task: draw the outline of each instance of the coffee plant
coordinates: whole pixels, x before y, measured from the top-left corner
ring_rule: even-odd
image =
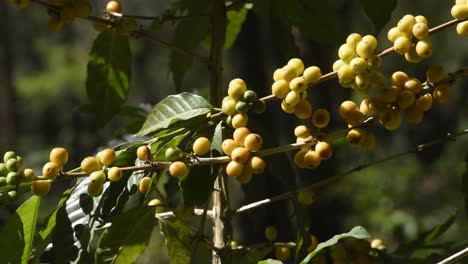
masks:
[[[0,261],[6,263],[135,263],[148,246],[152,231],[158,227],[165,242],[171,263],[364,263],[456,263],[468,254],[468,241],[440,242],[439,238],[455,221],[454,215],[410,241],[399,241],[400,247],[388,248],[385,241],[373,236],[361,225],[322,241],[311,231],[313,224],[306,210],[332,185],[338,185],[353,173],[409,154],[418,153],[468,134],[468,129],[451,133],[405,151],[355,167],[342,173],[320,178],[308,184],[298,184],[284,193],[246,204],[237,208],[232,208],[232,186],[247,186],[275,165],[274,156],[288,153],[294,166],[285,171],[304,169],[315,171],[332,159],[337,149],[357,145],[362,153],[374,151],[381,140],[377,132],[380,128],[396,134],[401,126],[419,126],[431,111],[437,111],[452,99],[454,83],[468,76],[468,68],[463,65],[444,66],[444,61],[431,60],[434,52],[444,53],[433,42],[439,32],[453,31],[461,38],[468,36],[468,0],[454,0],[451,10],[440,10],[448,21],[440,23],[418,14],[407,14],[395,21],[390,19],[397,2],[375,3],[367,0],[360,3],[378,33],[387,23],[394,26],[386,33],[387,41],[379,40],[376,35],[355,32],[337,41],[336,58],[326,68],[305,64],[301,58],[292,57],[270,73],[271,79],[264,85],[272,88],[266,95],[240,75],[223,80],[224,52],[233,45],[249,12],[268,17],[288,33],[280,45],[290,45],[294,40],[291,32],[296,30],[313,39],[335,40],[324,32],[324,27],[333,32],[339,28],[324,15],[320,24],[309,14],[310,10],[331,11],[327,1],[221,1],[213,0],[193,1],[183,0],[174,2],[161,16],[147,16],[128,13],[125,6],[132,2],[109,1],[103,10],[98,10],[94,2],[87,0],[3,0],[12,8],[39,8],[48,19],[44,24],[52,33],[89,21],[89,28],[98,31],[90,52],[85,87],[90,104],[86,107],[102,126],[120,114],[128,98],[132,73],[132,52],[129,41],[141,42],[171,50],[169,67],[177,87],[182,87],[183,77],[193,62],[203,65],[209,73],[209,95],[203,96],[187,92],[170,95],[155,104],[132,139],[100,149],[90,156],[80,158],[82,163],[69,165],[74,150],[58,146],[50,150],[49,157],[44,156],[42,170],[32,169],[26,160],[13,150],[5,152],[0,167],[0,208],[21,202],[15,213],[8,218],[0,237]],[[249,245],[236,240],[233,219],[238,215],[285,200],[293,203],[294,213],[284,212],[295,216],[296,241],[281,241],[280,229],[273,225],[264,227],[260,244]],[[290,115],[297,119],[295,129],[288,132],[296,138],[295,142],[276,142],[254,123],[272,108],[282,109],[277,115]],[[313,98],[323,83],[337,81],[336,89],[348,88],[347,97],[334,108],[317,105]],[[64,192],[43,223],[37,223],[41,202],[62,182],[69,182],[73,186]],[[386,71],[386,57],[392,54],[402,57],[398,71]],[[163,27],[170,27],[174,31],[172,44],[156,37]],[[422,76],[411,76],[404,68],[425,61],[427,66],[420,66]],[[462,194],[468,204],[468,173],[464,172]],[[196,47],[204,44],[209,54],[200,55]],[[177,189],[168,185],[169,181],[178,182]],[[287,160],[275,166],[288,167]],[[313,217],[318,218],[322,212],[315,212]]]

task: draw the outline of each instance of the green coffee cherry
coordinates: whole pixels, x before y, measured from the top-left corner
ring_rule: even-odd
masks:
[[[17,156],[15,152],[13,151],[7,151],[4,155],[4,160],[5,164],[9,159],[16,159]]]
[[[27,168],[25,169],[24,170],[20,172],[20,175],[23,181],[33,181],[35,178],[35,174],[34,170]]]
[[[8,170],[5,163],[0,163],[0,176],[6,176],[8,174]]]
[[[0,177],[0,187],[2,187],[8,184],[7,183],[6,177]]]
[[[232,127],[232,117],[230,114],[226,119],[226,124],[230,127]]]
[[[23,166],[23,158],[21,156],[17,156],[16,160],[17,164],[17,167],[20,168]]]
[[[258,100],[253,103],[253,109],[255,112],[256,113],[261,113],[265,112],[266,108],[266,104],[265,102],[261,100]]]
[[[9,172],[7,175],[6,180],[7,184],[12,185],[16,185],[21,182],[21,178],[18,174],[17,172]]]
[[[249,107],[247,103],[242,101],[238,101],[240,102],[237,102],[235,107],[236,111],[242,113],[247,111]]]
[[[10,171],[17,171],[18,169],[18,164],[16,159],[14,158],[10,158],[10,159],[6,161],[6,168]]]
[[[248,90],[244,92],[243,96],[245,101],[249,103],[255,102],[257,100],[257,96],[255,92],[251,90]]]
[[[180,148],[176,147],[170,147],[165,151],[165,155],[167,159],[167,160],[171,161],[175,161],[183,159],[185,155],[184,154],[184,153]]]
[[[17,194],[16,190],[12,190],[8,192],[8,196],[11,198],[15,198],[17,195]]]
[[[106,179],[106,175],[104,171],[100,170],[99,171],[95,171],[90,174],[89,178],[91,182],[98,184],[102,184],[104,183]]]

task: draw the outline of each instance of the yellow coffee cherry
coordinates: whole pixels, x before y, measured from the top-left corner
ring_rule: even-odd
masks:
[[[240,163],[246,163],[250,157],[250,153],[248,149],[244,147],[238,147],[233,150],[232,149],[231,158],[232,160],[237,162]]]
[[[237,128],[244,127],[246,126],[248,121],[248,117],[246,113],[238,113],[232,117],[232,124],[233,128]]]
[[[274,252],[275,258],[281,261],[285,261],[290,258],[291,254],[291,251],[289,247],[285,246],[275,245],[274,250]]]
[[[357,44],[362,40],[362,38],[360,34],[356,33],[353,33],[349,35],[346,40],[346,44],[352,49],[356,49]]]
[[[416,22],[418,23],[422,23],[427,25],[428,23],[427,19],[423,16],[421,15],[419,15],[415,17]]]
[[[361,144],[365,137],[367,133],[364,129],[360,128],[352,128],[347,134],[346,138],[349,143],[354,144]]]
[[[340,83],[347,83],[353,81],[356,75],[353,71],[350,65],[345,64],[338,69],[338,77],[340,81]]]
[[[433,94],[433,99],[440,103],[447,103],[449,99],[452,94],[452,91],[449,85],[445,83],[438,85],[434,90],[432,96]]]
[[[239,183],[244,184],[250,182],[253,176],[253,170],[248,166],[246,166],[250,164],[247,163],[244,167],[240,175],[236,177],[236,179]]]
[[[333,154],[333,150],[331,146],[328,142],[320,141],[315,146],[315,150],[318,154],[319,156],[322,160],[326,160],[330,158],[332,155]]]
[[[377,46],[377,40],[374,36],[370,35],[366,35],[364,36],[363,36],[360,42],[364,42],[370,44],[373,50],[375,50]]]
[[[295,116],[299,119],[309,119],[312,114],[312,107],[309,101],[307,100],[301,100],[294,108],[294,112]]]
[[[433,102],[433,99],[432,94],[428,93],[421,96],[416,100],[415,105],[417,108],[424,112],[429,110],[432,106]]]
[[[303,76],[308,84],[316,83],[316,82],[320,81],[321,77],[322,77],[322,73],[319,67],[315,66],[309,66],[311,67],[307,67],[304,71]]]
[[[60,170],[60,168],[56,163],[52,162],[47,162],[43,167],[42,172],[43,176],[47,179],[53,179],[57,177]]]
[[[464,20],[468,18],[468,4],[457,4],[453,6],[451,10],[451,15],[455,18],[460,20]]]
[[[397,27],[399,30],[401,32],[407,35],[410,35],[413,27],[416,23],[416,20],[414,16],[409,14],[407,15],[406,15],[398,22]]]
[[[330,121],[330,114],[328,110],[321,108],[319,108],[314,111],[312,115],[312,120],[311,120],[313,125],[318,128],[323,128],[327,127]]]
[[[297,72],[296,74],[296,69],[290,66],[291,65],[287,65],[282,68],[282,78],[280,78],[286,81],[287,82],[289,82],[294,78],[298,76]]]
[[[100,163],[106,166],[109,166],[113,164],[115,160],[116,154],[114,150],[110,148],[106,148],[100,152],[99,159]]]
[[[389,87],[385,87],[381,89],[380,89],[379,93],[377,97],[379,101],[386,103],[395,103],[402,89],[398,86],[391,86]]]
[[[146,193],[148,190],[150,186],[151,180],[151,178],[147,176],[144,176],[139,182],[138,189],[140,193]]]
[[[260,150],[263,144],[263,140],[261,136],[259,134],[251,133],[247,135],[244,140],[244,144],[243,144],[247,150],[254,152]]]
[[[461,36],[468,36],[468,21],[463,21],[465,22],[458,23],[457,27],[456,28],[457,34]]]
[[[427,40],[420,40],[416,43],[415,50],[416,48],[416,53],[422,58],[424,59],[429,58],[432,54],[432,44]]]
[[[48,180],[37,180],[33,182],[31,186],[31,190],[33,194],[33,195],[40,196],[44,196],[50,191],[51,185],[50,181]]]
[[[55,163],[56,164],[60,167],[63,167],[68,161],[68,152],[65,148],[59,147],[55,147],[57,148],[52,149],[49,156],[51,162]]]
[[[289,84],[289,87],[292,91],[301,92],[305,91],[307,88],[307,83],[304,77],[301,76],[293,78]]]
[[[311,135],[311,131],[310,130],[307,126],[303,125],[299,125],[301,126],[297,126],[294,131],[294,134],[296,137],[303,138],[309,137]]]
[[[339,108],[339,113],[342,118],[345,119],[350,115],[350,113],[359,109],[356,103],[352,101],[348,100],[343,102],[342,102]]]
[[[390,110],[379,115],[379,123],[387,129],[392,131],[397,129],[400,127],[401,123],[401,116],[399,111]]]
[[[409,52],[407,53],[405,53],[405,57],[406,61],[413,63],[418,63],[423,59],[416,51],[416,46],[414,45],[413,44]],[[422,47],[421,50],[422,53],[424,51]]]
[[[275,82],[279,80],[284,80],[282,79],[283,75],[283,71],[280,67],[279,69],[276,69],[273,74],[273,79]]]
[[[436,83],[442,80],[446,75],[444,69],[441,65],[437,64],[433,64],[427,69],[426,73],[426,77],[428,81],[432,83]]]
[[[309,150],[304,156],[304,160],[303,160],[307,167],[312,168],[317,168],[320,164],[321,163],[321,159],[318,153],[319,152],[317,152],[313,150]]]
[[[295,106],[288,105],[283,98],[281,105],[281,108],[285,113],[292,114],[295,112]]]
[[[415,78],[412,78],[410,79],[404,83],[404,89],[408,90],[415,94],[420,92],[421,88],[422,90],[422,85],[420,81],[419,80]]]
[[[349,65],[354,73],[357,74],[361,73],[368,69],[368,65],[366,60],[360,57],[355,57],[357,58],[353,58],[350,62]]]
[[[289,85],[289,83],[284,80],[280,79],[282,80],[275,81],[272,86],[272,94],[276,97],[282,99],[286,97],[290,90]]]
[[[426,39],[429,35],[429,29],[426,23],[417,23],[413,26],[412,31],[412,33],[415,38],[419,40],[421,40]]]
[[[253,173],[258,174],[262,173],[264,170],[266,166],[266,165],[265,161],[261,158],[257,156],[254,156],[250,158],[248,162],[248,167],[252,169]]]
[[[404,72],[400,71],[397,71],[393,73],[391,77],[391,81],[392,85],[398,86],[399,87],[403,87],[406,81],[407,82],[409,80],[409,76]]]
[[[245,83],[239,81],[237,82],[232,83],[232,80],[231,82],[228,89],[228,95],[233,99],[237,101],[238,100],[240,100],[246,90],[246,86]]]
[[[296,153],[294,157],[294,161],[297,166],[301,168],[306,168],[307,166],[305,162],[304,161],[305,154],[309,151],[305,149],[301,149]]]
[[[226,169],[226,171],[227,175],[232,177],[236,177],[240,176],[244,168],[244,165],[241,163],[235,161],[231,161],[227,164]]]
[[[234,149],[239,146],[238,145],[233,139],[227,139],[222,142],[222,149],[225,154],[230,156],[233,150]]]
[[[354,58],[356,57],[356,52],[354,48],[350,47],[351,46],[347,44],[343,44],[339,47],[338,52],[338,56],[343,62],[347,64],[348,63]]]
[[[236,107],[237,101],[233,99],[229,96],[228,96],[226,100],[223,100],[222,104],[222,108],[221,106],[223,113],[225,113],[227,115],[232,115],[236,113]]]
[[[316,199],[316,195],[314,191],[309,189],[303,189],[305,190],[300,190],[297,194],[297,199],[300,204],[307,206],[311,205]]]
[[[393,47],[396,52],[402,55],[403,55],[408,52],[410,50],[412,43],[408,36],[399,36],[395,41]]]
[[[34,170],[30,169],[31,168],[28,168],[24,169],[20,174],[22,178],[22,181],[27,182],[35,180],[35,174]]]
[[[298,92],[292,91],[290,91],[286,96],[284,99],[284,101],[287,105],[292,106],[292,107],[297,105],[301,100],[301,96]]]
[[[250,131],[249,129],[245,127],[240,127],[242,128],[237,128],[233,133],[233,139],[237,145],[238,146],[242,146],[243,148],[245,139],[250,133]]]
[[[334,62],[332,67],[333,71],[338,71],[341,67],[342,66],[346,64],[345,62],[340,59],[341,60],[338,60]]]
[[[412,106],[406,110],[406,117],[407,123],[413,125],[417,125],[422,122],[423,118],[423,111],[419,108],[415,106]]]
[[[375,43],[372,39],[366,40],[365,41],[364,38],[357,44],[356,48],[356,52],[359,57],[366,59],[372,56],[375,48],[376,42],[375,40]]]
[[[397,103],[400,109],[406,109],[413,105],[413,104],[415,101],[415,96],[413,92],[409,90],[404,90],[399,94],[397,99]]]
[[[277,238],[278,232],[275,226],[268,226],[265,230],[264,232],[265,236],[266,239],[270,241],[275,241]]]
[[[393,27],[388,31],[387,36],[388,40],[393,43],[398,37],[405,36],[397,27]]]
[[[173,161],[169,167],[169,172],[171,176],[178,178],[183,178],[187,176],[189,172],[189,170],[187,166],[184,162],[179,161],[175,161],[174,163]]]
[[[138,158],[139,159],[144,161],[148,160],[151,160],[151,150],[146,146],[139,146],[136,153]]]
[[[291,67],[295,70],[296,75],[299,75],[303,73],[304,69],[304,64],[302,60],[298,58],[293,58],[288,61],[287,65]]]
[[[203,156],[209,153],[211,148],[211,143],[209,139],[205,137],[198,137],[194,142],[192,147],[195,154],[199,156]]]
[[[108,179],[112,182],[116,182],[120,180],[122,180],[121,179],[123,175],[122,170],[118,167],[113,167],[108,170],[107,175]]]
[[[106,6],[106,11],[109,12],[121,13],[122,11],[122,6],[120,2],[119,1],[111,0],[113,1],[109,1]]]
[[[103,192],[103,187],[104,187],[102,183],[90,182],[89,182],[88,186],[87,191],[90,196],[96,197],[100,196]]]
[[[371,248],[377,249],[380,250],[384,250],[386,248],[384,242],[380,239],[373,239],[371,242]]]
[[[380,102],[377,98],[373,97],[369,97],[362,100],[359,107],[360,112],[361,112],[367,116],[372,116],[378,113],[382,110],[382,102]]]
[[[373,55],[367,59],[366,60],[366,61],[368,65],[371,70],[377,70],[381,67],[382,61],[381,57],[377,55]]]

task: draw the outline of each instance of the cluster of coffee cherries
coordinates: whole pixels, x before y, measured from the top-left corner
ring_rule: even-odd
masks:
[[[354,89],[356,92],[366,94],[375,87],[381,86],[384,82],[384,78],[382,74],[379,70],[381,66],[381,58],[374,53],[377,46],[377,41],[375,37],[371,35],[362,36],[357,33],[352,33],[347,38],[345,43],[341,45],[338,51],[338,60],[333,63],[333,70],[337,71],[340,84],[343,87]]]
[[[306,119],[310,117],[312,112],[312,107],[310,103],[307,99],[307,89],[308,85],[316,83],[321,80],[322,74],[320,68],[313,66],[304,69],[304,64],[302,60],[298,58],[291,58],[285,66],[274,71],[273,78],[274,82],[272,85],[272,94],[277,98],[282,99],[281,107],[283,111],[290,114],[295,114],[300,119]]]
[[[468,1],[466,0],[456,0],[454,5],[451,10],[451,15],[455,18],[461,20],[466,20],[468,17]],[[461,36],[468,36],[468,21],[459,22],[456,28],[457,33]]]
[[[245,127],[248,122],[248,116],[247,114],[250,109],[252,109],[257,113],[263,113],[266,108],[266,104],[263,100],[259,100],[255,91],[247,89],[247,86],[243,80],[239,78],[237,78],[230,81],[228,88],[228,96],[224,97],[222,103],[222,112],[229,116],[226,120],[227,124],[232,127],[235,128]]]
[[[319,141],[312,146],[306,146],[297,152],[294,157],[294,163],[301,168],[316,168],[320,165],[322,160],[326,160],[330,158],[333,154],[333,150],[331,146],[328,142],[323,141]],[[314,138],[308,126],[302,125],[295,127],[294,133],[297,138],[297,142],[313,142]]]
[[[0,162],[0,188],[8,185],[12,186],[16,186],[23,182],[29,182],[35,180],[35,174],[33,170],[28,168],[24,169],[24,170],[20,168],[23,166],[23,161],[22,157],[17,155],[14,151],[8,151],[4,153],[2,164]],[[17,194],[16,190],[10,190],[7,194],[9,198],[14,198]]]
[[[363,264],[369,264],[380,263],[380,258],[379,256],[385,248],[381,240],[377,239],[370,241],[362,239],[351,238],[347,238],[341,240],[337,243],[327,249],[322,251],[312,259],[311,263],[316,264]]]
[[[424,59],[429,58],[432,54],[432,44],[428,41],[429,29],[427,19],[422,15],[415,16],[408,14],[400,19],[396,27],[391,28],[388,32],[387,37],[393,44],[394,51],[405,56],[405,58],[408,62],[417,63]]]
[[[105,8],[106,14],[99,17],[110,22],[108,23],[104,23],[101,21],[93,21],[92,25],[97,31],[101,32],[111,28],[115,29],[117,33],[124,36],[128,36],[137,29],[137,23],[135,19],[130,17],[128,18],[112,15],[115,13],[121,14],[123,9],[122,4],[118,1],[112,0],[107,3]]]
[[[289,259],[291,256],[291,246],[286,243],[275,243],[273,248],[273,252],[276,259],[281,261],[285,261]],[[272,242],[276,241],[276,240],[278,236],[278,231],[276,227],[272,225],[270,225],[264,230],[265,237],[268,241]],[[309,244],[310,244],[307,250],[308,253],[312,252],[316,248],[318,244],[318,240],[316,236],[312,234],[311,233]]]
[[[230,156],[231,160],[226,167],[226,171],[227,175],[234,177],[241,183],[246,183],[250,181],[253,174],[258,174],[263,172],[266,165],[264,160],[260,157],[253,155],[252,154],[260,150],[263,144],[263,140],[261,136],[255,133],[251,133],[249,129],[245,127],[235,129],[233,133],[233,138],[225,139],[222,143],[222,150],[226,155]]]

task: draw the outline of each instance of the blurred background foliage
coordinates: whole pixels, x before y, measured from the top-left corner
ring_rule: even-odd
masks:
[[[121,113],[104,127],[99,127],[93,115],[82,110],[87,101],[85,87],[87,55],[97,34],[88,21],[79,20],[57,33],[47,31],[47,11],[36,4],[24,10],[0,2],[2,33],[2,69],[8,78],[0,86],[0,90],[12,89],[11,97],[2,99],[11,106],[2,110],[0,152],[13,149],[23,156],[27,164],[38,169],[47,159],[49,150],[55,146],[65,146],[71,151],[71,164],[78,165],[81,158],[94,153],[97,148],[126,139],[123,135],[132,133],[141,120]],[[349,175],[318,193],[316,202],[308,208],[312,233],[323,241],[356,225],[364,226],[371,234],[384,240],[390,250],[396,248],[400,242],[414,239],[417,234],[441,222],[454,213],[458,215],[455,224],[444,237],[447,241],[465,241],[468,230],[460,187],[468,138],[460,137],[457,141],[434,147],[421,153],[408,155]],[[285,64],[290,57],[297,56],[303,59],[306,65],[318,65],[326,74],[337,57],[336,50],[349,33],[376,34],[372,21],[365,14],[359,0],[329,0],[329,11],[321,1],[310,1],[311,9],[306,20],[315,24],[301,24],[291,27],[288,23],[296,24],[295,17],[266,12],[264,6],[276,1],[253,1],[253,10],[248,10],[239,35],[225,55],[224,84],[239,76],[261,96],[269,94],[273,70]],[[255,177],[250,184],[243,186],[232,183],[232,208],[306,185],[364,163],[402,151],[453,132],[468,128],[467,79],[455,83],[453,97],[448,104],[435,106],[418,127],[403,126],[393,133],[377,128],[378,146],[375,151],[368,153],[340,141],[334,143],[336,155],[316,170],[301,170],[294,166],[292,160],[293,152],[268,158],[268,172]],[[208,96],[209,75],[206,67],[196,62],[192,63],[179,88],[175,84],[168,66],[170,50],[132,39],[131,44],[133,59],[131,88],[127,104],[147,109],[168,95],[183,91],[192,92]],[[296,232],[294,208],[292,202],[280,202],[244,213],[234,218],[234,238],[242,244],[265,242],[263,231],[267,225],[278,226],[280,241],[295,241]],[[394,71],[402,70],[412,76],[424,79],[425,69],[432,63],[442,64],[449,73],[467,65],[468,59],[466,40],[458,37],[453,28],[431,36],[435,54],[429,59],[415,65],[406,63],[400,55],[392,54],[384,59],[382,71],[388,76]],[[425,15],[431,27],[449,20],[452,1],[417,1],[399,0],[390,20],[378,34],[379,51],[390,46],[385,34],[404,14]],[[282,112],[278,102],[272,102],[264,115],[251,117],[250,125],[266,138],[266,148],[294,141],[293,128],[301,122]],[[337,80],[332,80],[313,88],[309,95],[313,107],[330,108],[334,118],[328,131],[344,128],[345,124],[337,115],[337,106],[350,95],[350,90],[339,87]],[[162,15],[174,2],[168,1],[122,0],[125,14]],[[159,233],[155,228],[151,246],[140,259],[143,264],[156,257],[158,263],[168,263]],[[156,36],[161,39],[171,41],[175,27],[168,22]],[[43,217],[53,207],[61,192],[58,190],[43,203]],[[101,14],[107,1],[92,1],[95,15]],[[11,206],[0,213],[0,225],[15,207]],[[194,50],[200,54],[208,54],[205,43]],[[56,189],[65,190],[70,184],[63,183]]]

